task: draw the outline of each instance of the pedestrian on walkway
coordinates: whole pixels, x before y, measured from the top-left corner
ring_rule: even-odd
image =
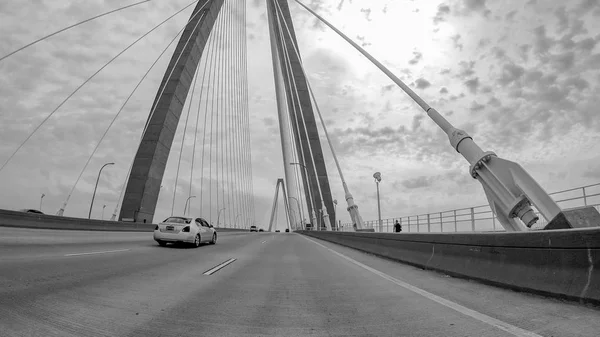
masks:
[[[402,227],[398,220],[397,219],[394,226],[395,232],[397,232],[398,233],[402,231]]]

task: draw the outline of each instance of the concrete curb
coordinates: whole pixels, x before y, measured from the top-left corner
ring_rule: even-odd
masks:
[[[454,276],[477,280],[486,283],[516,290],[579,301],[600,304],[600,228],[589,228],[517,233],[469,233],[453,234],[425,233],[405,233],[401,234],[299,231],[299,233],[423,268],[440,271]]]

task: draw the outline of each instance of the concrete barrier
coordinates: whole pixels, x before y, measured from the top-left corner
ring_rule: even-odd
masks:
[[[299,231],[300,233],[427,269],[437,270],[454,276],[478,280],[487,283],[516,290],[600,304],[600,228],[591,228],[529,232],[481,233],[367,233]]]
[[[157,224],[153,224],[130,222],[108,221],[67,217],[62,216],[46,215],[7,210],[0,209],[0,227],[7,227],[29,228],[48,229],[75,230],[108,231],[152,232]],[[238,233],[249,232],[245,229],[222,228],[215,228],[219,232],[240,232]]]
[[[94,220],[78,218],[30,213],[0,209],[0,226],[5,227],[33,228],[44,229],[79,230],[102,231],[118,231],[141,232],[153,232],[155,224]]]

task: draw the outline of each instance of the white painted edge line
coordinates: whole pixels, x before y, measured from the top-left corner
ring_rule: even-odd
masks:
[[[123,249],[119,250],[115,250],[105,251],[94,252],[80,253],[66,254],[63,256],[77,256],[84,255],[103,254],[108,253],[121,252],[128,251],[131,249]]]
[[[211,275],[228,265],[232,263],[237,260],[234,258],[232,258],[210,269],[203,273],[205,275]]]
[[[393,283],[406,289],[423,296],[431,300],[463,314],[516,336],[521,337],[542,337],[542,336],[530,331],[523,329],[466,307],[431,293],[386,274],[368,266],[330,248],[303,235],[304,238],[324,248],[340,257]]]

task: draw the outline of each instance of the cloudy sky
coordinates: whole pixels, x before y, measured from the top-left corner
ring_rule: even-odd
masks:
[[[548,192],[600,182],[600,120],[598,114],[600,83],[600,3],[592,0],[560,1],[487,1],[483,0],[411,1],[306,0],[308,4],[379,59],[457,127],[465,129],[484,150],[492,150],[501,157],[520,163]],[[349,185],[365,220],[376,218],[376,192],[372,173],[382,171],[382,216],[386,218],[484,204],[485,200],[480,184],[468,176],[468,163],[452,149],[445,136],[405,94],[355,50],[296,4],[289,2],[304,63],[339,156]],[[43,211],[53,214],[60,208],[91,151],[112,118],[149,66],[191,15],[192,6],[126,52],[58,110],[0,174],[0,207],[5,209],[38,208],[41,193],[45,194]],[[29,133],[90,75],[130,43],[190,1],[156,0],[74,28],[0,62],[0,163],[4,162]],[[249,99],[256,220],[261,225],[267,223],[276,179],[283,176],[267,25],[265,0],[247,1]],[[113,161],[118,164],[105,170],[97,195],[93,216],[100,218],[102,205],[106,205],[105,218],[113,211],[141,132],[169,58],[163,57],[129,102],[76,187],[64,215],[86,217],[98,169],[104,162]],[[132,2],[85,1],[30,1],[7,0],[0,2],[0,57],[35,39],[83,19]],[[156,214],[159,220],[170,213],[178,154],[171,153]],[[343,203],[343,191],[331,157],[323,142],[334,196]],[[176,210],[182,211],[187,192],[178,193]],[[342,206],[337,210],[343,222],[349,218]],[[181,146],[180,127],[173,148]]]

